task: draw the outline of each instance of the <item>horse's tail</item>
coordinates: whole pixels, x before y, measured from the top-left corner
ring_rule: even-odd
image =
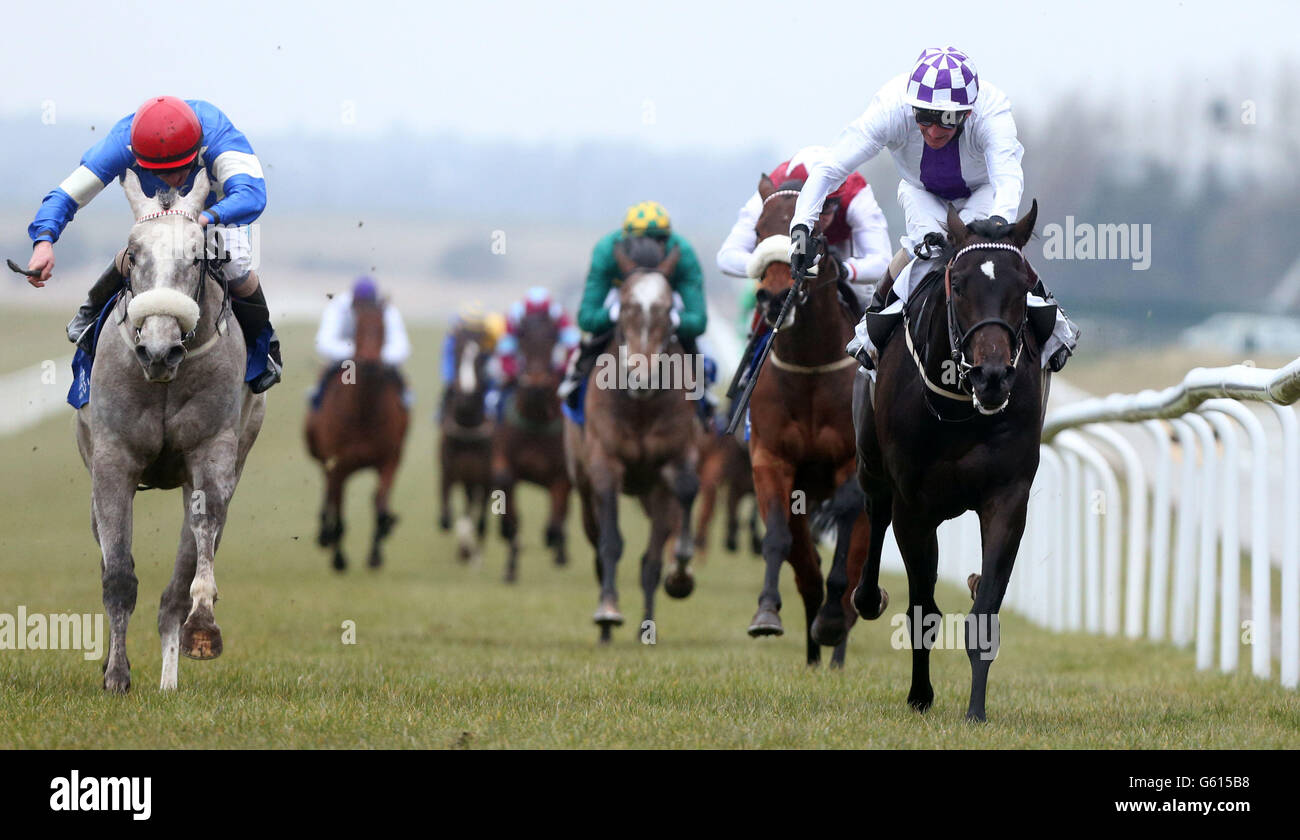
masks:
[[[831,498],[821,503],[813,514],[811,520],[811,529],[817,540],[828,535],[834,536],[842,524],[852,524],[865,508],[866,496],[858,482],[856,475],[852,475],[838,488]]]

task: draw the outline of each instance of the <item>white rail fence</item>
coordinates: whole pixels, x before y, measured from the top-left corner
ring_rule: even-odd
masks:
[[[1248,647],[1252,673],[1261,678],[1272,679],[1274,651],[1280,649],[1280,680],[1290,689],[1300,684],[1300,426],[1291,405],[1300,398],[1300,358],[1282,368],[1273,370],[1242,366],[1191,370],[1181,384],[1164,390],[1081,400],[1049,413],[1044,426],[1040,465],[1031,498],[1028,523],[1004,605],[1050,630],[1120,635],[1195,647],[1197,668],[1219,667],[1223,672],[1236,672],[1242,647]],[[969,513],[939,528],[940,577],[965,589],[967,576],[982,565],[978,517]],[[1241,600],[1243,538],[1239,504],[1244,497],[1247,515],[1249,601]],[[886,539],[885,567],[903,568],[893,539]],[[1280,567],[1280,613],[1274,609],[1273,567]],[[1255,403],[1274,418],[1267,425],[1245,403]],[[1244,431],[1249,455],[1244,454],[1239,428]]]

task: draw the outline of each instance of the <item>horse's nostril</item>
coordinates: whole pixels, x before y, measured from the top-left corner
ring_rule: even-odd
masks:
[[[148,350],[142,345],[136,345],[135,350],[138,359],[143,363],[147,364],[150,360]]]
[[[171,347],[166,355],[165,362],[169,367],[174,367],[180,364],[184,356],[185,351],[182,345],[176,344]]]

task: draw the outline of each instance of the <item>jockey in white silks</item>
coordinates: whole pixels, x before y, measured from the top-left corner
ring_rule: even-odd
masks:
[[[886,219],[870,187],[861,175],[855,172],[848,175],[825,199],[838,202],[834,218],[825,231],[828,243],[839,250],[843,259],[843,274],[865,308],[876,285],[884,275],[891,255]],[[724,274],[737,277],[748,277],[750,258],[758,244],[756,225],[764,204],[756,190],[740,210],[737,220],[716,256],[717,267]],[[779,188],[786,181],[806,181],[813,166],[830,152],[825,146],[808,146],[776,167],[767,177]]]
[[[355,326],[353,314],[353,300],[379,301],[377,284],[372,278],[363,276],[357,279],[350,291],[334,295],[323,313],[316,338],[316,349],[319,356],[328,363],[325,374],[315,392],[312,400],[314,407],[320,398],[324,383],[339,365],[353,358],[355,351]],[[381,362],[400,374],[399,367],[411,356],[411,345],[400,312],[386,299],[383,303],[384,323],[384,341],[381,351]],[[403,383],[403,401],[409,409],[413,401],[413,394]]]
[[[949,203],[964,222],[987,218],[1007,223],[1016,219],[1024,184],[1021,160],[1023,153],[1008,99],[997,87],[980,82],[973,62],[961,51],[948,47],[923,50],[911,72],[888,81],[877,93],[864,113],[846,127],[825,156],[812,169],[798,198],[791,230],[791,265],[805,264],[803,246],[827,196],[851,173],[887,147],[901,176],[897,196],[905,215],[907,231],[870,308],[900,313],[911,288],[935,267],[935,260],[914,255],[913,249],[924,245],[927,235],[944,235]],[[1057,307],[1054,329],[1041,354],[1043,366],[1059,371],[1076,346],[1079,330]],[[878,354],[867,333],[865,317],[847,349],[871,370]],[[1029,306],[1055,306],[1045,288],[1028,295]],[[898,299],[886,308],[887,297]]]

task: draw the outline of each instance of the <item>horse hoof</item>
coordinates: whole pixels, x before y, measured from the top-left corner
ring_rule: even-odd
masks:
[[[609,628],[623,625],[625,620],[624,617],[617,607],[607,603],[603,603],[597,610],[593,617],[593,622],[602,628],[602,640],[607,640],[606,635]]]
[[[986,723],[986,714],[982,711],[978,711],[972,710],[967,712],[966,716],[966,720],[971,723]]]
[[[738,539],[733,535],[729,535],[725,541],[725,547],[728,552],[735,553],[738,549]]]
[[[340,552],[336,551],[332,558],[332,568],[336,571],[342,572],[346,570],[347,566],[346,557]]]
[[[438,523],[439,529],[443,531],[450,531],[452,526],[451,517],[447,514],[442,514],[439,518]]]
[[[778,613],[770,608],[760,608],[753,618],[747,632],[752,637],[756,638],[766,636],[778,636],[783,635],[784,629]]]
[[[554,560],[554,565],[561,568],[567,566],[568,561],[566,552],[561,551],[556,553]]]
[[[382,555],[377,551],[371,553],[368,558],[367,564],[370,569],[377,569],[381,567],[383,562]]]
[[[508,584],[511,584],[517,582],[518,576],[516,567],[512,566],[507,566],[503,577],[503,581]]]
[[[120,674],[110,675],[106,673],[103,680],[103,690],[110,693],[119,694],[125,694],[129,692],[131,684],[129,670],[124,674]]]
[[[182,628],[179,645],[180,653],[188,658],[196,660],[210,660],[219,657],[223,651],[223,643],[219,628],[214,624],[209,627],[192,629],[186,627]]]
[[[825,619],[820,612],[814,619],[810,632],[812,639],[819,645],[826,647],[835,647],[842,643],[847,635],[847,628],[843,614]]]
[[[886,611],[889,601],[888,592],[882,587],[878,587],[879,599],[877,611],[871,614],[869,605],[865,601],[865,593],[861,592],[861,587],[855,587],[851,600],[856,611],[864,620],[874,620],[880,617]]]
[[[973,601],[976,597],[979,583],[982,575],[973,573],[966,579],[971,595]]]
[[[693,574],[689,568],[675,570],[666,576],[664,582],[665,593],[672,597],[678,599],[683,599],[687,597],[693,592],[695,585]]]

